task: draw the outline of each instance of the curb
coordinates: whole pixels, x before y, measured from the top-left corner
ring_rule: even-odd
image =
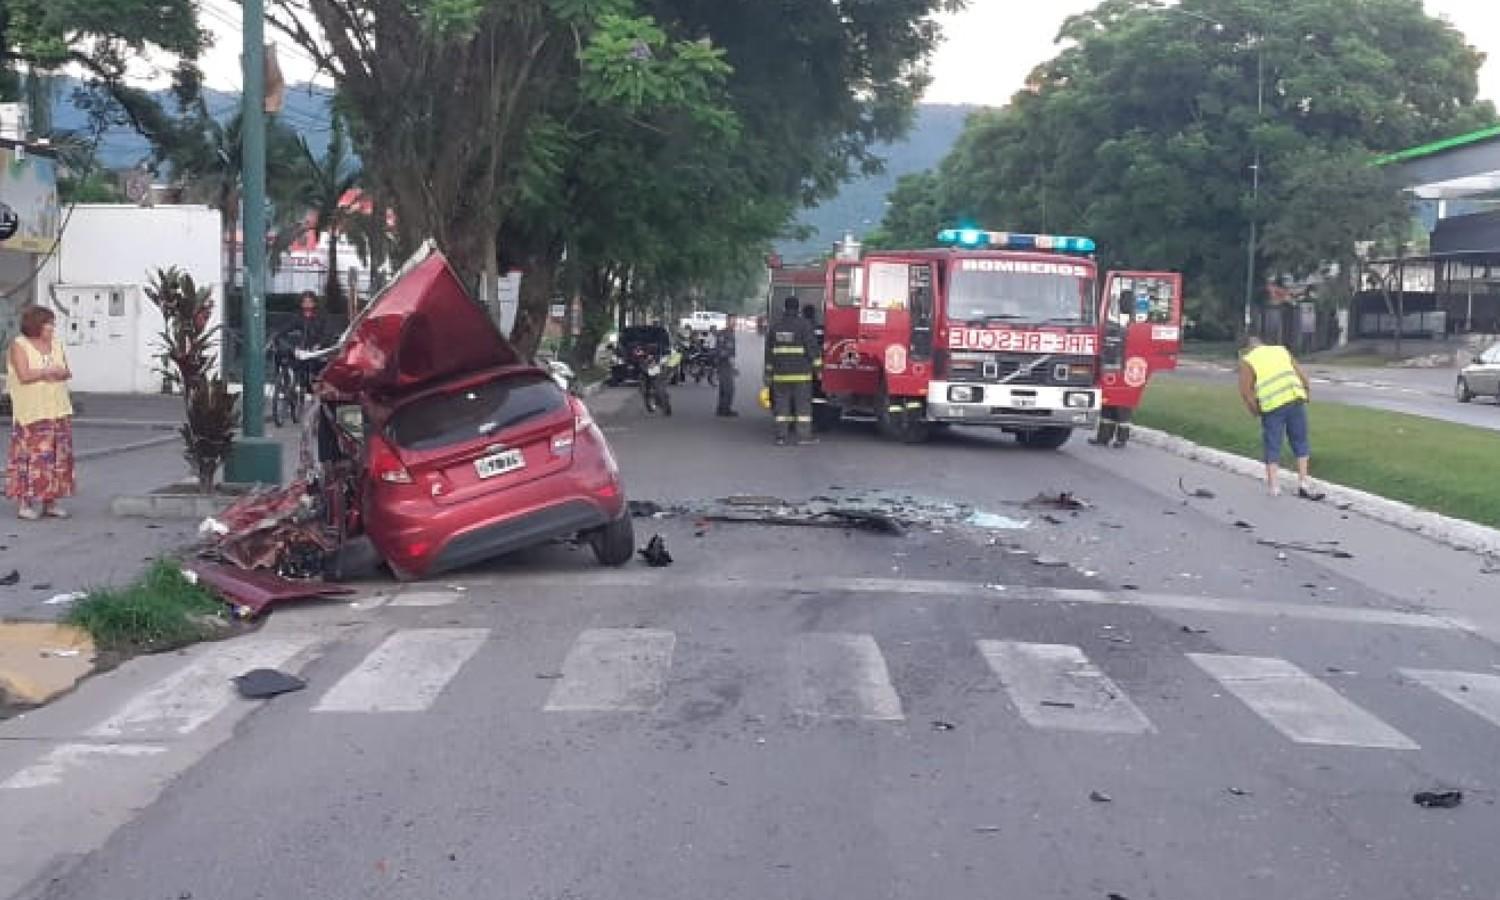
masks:
[[[142,518],[152,520],[198,520],[218,515],[238,497],[208,496],[195,496],[160,494],[156,495],[122,495],[111,498],[110,511],[114,516],[122,518]]]
[[[1367,492],[1320,479],[1318,483],[1326,491],[1327,499],[1342,508],[1379,522],[1397,527],[1458,550],[1500,555],[1500,530],[1464,520],[1443,515]],[[1132,426],[1132,440],[1179,457],[1197,461],[1225,471],[1259,480],[1264,477],[1264,465],[1252,459],[1207,447],[1155,429]],[[1295,487],[1295,475],[1283,473],[1284,482]]]
[[[147,449],[181,441],[181,436],[174,434],[170,434],[119,445],[75,452],[75,459],[80,462],[99,459],[143,449]]]

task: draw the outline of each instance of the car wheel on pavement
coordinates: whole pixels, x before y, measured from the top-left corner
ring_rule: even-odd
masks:
[[[635,552],[635,543],[632,519],[628,512],[617,520],[588,534],[587,538],[597,560],[601,565],[613,567],[623,566],[631,560]]]
[[[1468,403],[1473,399],[1474,395],[1470,390],[1466,379],[1461,377],[1457,380],[1456,387],[1456,399],[1461,403]]]

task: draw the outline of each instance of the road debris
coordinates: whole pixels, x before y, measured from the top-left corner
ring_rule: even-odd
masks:
[[[673,562],[673,558],[667,550],[665,541],[660,534],[656,534],[648,541],[647,546],[638,552],[650,567],[661,568],[670,566]]]
[[[1046,556],[1037,556],[1032,559],[1032,564],[1043,567],[1067,567],[1067,562],[1058,558]]]
[[[1194,627],[1187,625],[1183,625],[1180,629],[1183,633],[1195,635],[1201,635],[1209,633],[1208,629]]]
[[[0,577],[0,586],[13,586],[19,583],[20,579],[20,571],[12,569],[7,575]]]
[[[1110,795],[1094,789],[1089,796],[1090,801],[1097,803],[1112,803],[1113,799]]]
[[[1026,527],[1026,522],[987,512],[975,512],[967,520],[967,524],[986,529],[1011,530],[1018,530]]]
[[[647,500],[628,500],[628,510],[633,518],[650,518],[661,517],[666,513],[661,505],[653,501]]]
[[[268,699],[282,694],[303,690],[307,683],[302,679],[274,669],[258,668],[232,679],[240,695],[247,699]]]
[[[87,592],[75,591],[55,595],[43,601],[43,605],[62,605],[74,603],[87,597]]]
[[[352,588],[309,581],[284,578],[271,572],[242,569],[216,563],[198,562],[193,568],[202,583],[232,607],[237,618],[253,620],[273,604],[287,601],[342,596],[355,593]]]
[[[1303,542],[1285,542],[1266,539],[1261,539],[1256,542],[1263,546],[1269,547],[1284,551],[1288,550],[1313,554],[1324,555],[1339,559],[1353,559],[1355,555],[1338,547],[1335,542],[1326,542],[1322,544],[1314,544]],[[1278,554],[1278,559],[1285,559],[1284,554]]]
[[[1178,482],[1179,488],[1183,494],[1193,498],[1202,499],[1215,499],[1217,495],[1213,491],[1203,488],[1188,489],[1185,484],[1185,480],[1183,476],[1179,476]]]
[[[1072,709],[1076,708],[1076,704],[1072,702],[1068,701],[1042,700],[1039,704],[1044,707],[1064,709]]]
[[[949,732],[957,730],[957,726],[952,723],[940,720],[936,720],[932,722],[932,730],[942,732]]]
[[[297,479],[286,485],[254,491],[237,500],[216,519],[205,520],[199,531],[205,538],[204,556],[247,570],[265,570],[287,578],[308,579],[322,577],[329,554],[339,549],[338,543],[325,527],[317,499],[306,480]]]
[[[1242,788],[1230,786],[1227,790],[1231,795],[1241,797],[1252,796],[1252,792]]]
[[[1243,520],[1237,520],[1233,523],[1234,527],[1244,530],[1254,530],[1255,526],[1250,522]]]
[[[1001,833],[1001,826],[995,825],[982,825],[980,826],[975,826],[974,831],[978,833],[988,834]]]
[[[1417,792],[1412,798],[1414,803],[1425,808],[1437,808],[1446,809],[1458,807],[1463,801],[1463,792],[1459,790],[1449,790],[1437,792]]]
[[[1055,494],[1047,493],[1040,493],[1031,499],[1020,504],[1025,508],[1035,510],[1042,509],[1069,511],[1082,511],[1092,508],[1090,504],[1069,491],[1064,491]]]

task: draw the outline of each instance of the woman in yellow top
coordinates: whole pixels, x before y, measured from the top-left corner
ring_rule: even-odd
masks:
[[[57,504],[58,499],[72,495],[75,487],[72,430],[72,408],[66,384],[72,377],[61,341],[56,338],[55,313],[42,307],[28,306],[21,314],[21,332],[7,352],[7,389],[12,402],[13,426],[6,471],[6,495],[19,503],[19,518],[34,521],[43,517],[66,518],[69,514]]]

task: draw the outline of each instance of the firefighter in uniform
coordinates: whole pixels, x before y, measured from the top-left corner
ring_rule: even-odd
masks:
[[[825,330],[818,322],[816,307],[810,303],[802,306],[802,316],[814,330],[817,353],[813,361],[814,375],[811,407],[814,412],[814,426],[819,428],[819,414],[828,402],[823,392],[821,382],[822,371],[824,362],[823,353]]]
[[[777,445],[785,445],[795,427],[800,443],[813,444],[811,404],[814,375],[821,356],[813,326],[800,315],[799,303],[795,297],[786,297],[782,316],[772,324],[766,346],[766,372],[773,400]]]
[[[714,354],[718,387],[718,402],[716,414],[721,417],[738,417],[733,408],[737,370],[735,365],[737,334],[737,318],[731,315],[727,319],[725,328],[718,333]]]

